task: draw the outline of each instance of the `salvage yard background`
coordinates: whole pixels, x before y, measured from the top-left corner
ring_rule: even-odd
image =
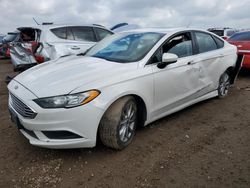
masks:
[[[219,100],[213,99],[200,103],[180,112],[160,120],[143,129],[139,130],[134,140],[130,146],[121,152],[114,151],[99,144],[96,148],[90,149],[60,150],[51,150],[39,148],[30,145],[27,141],[10,121],[7,102],[8,94],[4,81],[6,76],[13,73],[11,64],[6,60],[0,60],[0,67],[0,150],[0,187],[116,187],[160,187],[250,187],[250,81],[250,71],[243,70],[227,98]]]

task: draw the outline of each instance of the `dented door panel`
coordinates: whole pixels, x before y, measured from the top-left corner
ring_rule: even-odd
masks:
[[[160,69],[156,67],[158,66],[153,66],[154,78],[155,85],[154,92],[155,90],[154,105],[154,116],[160,116],[170,110],[185,103],[198,97],[197,94],[200,90],[199,86],[197,70],[194,67],[191,62],[193,62],[193,56],[179,59],[177,63],[172,64],[168,65],[165,69]]]

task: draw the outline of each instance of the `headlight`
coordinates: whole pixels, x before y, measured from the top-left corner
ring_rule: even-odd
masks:
[[[96,90],[90,90],[92,91],[87,91],[82,93],[72,94],[68,95],[51,97],[45,98],[35,99],[34,102],[35,102],[40,106],[43,108],[70,108],[75,107],[86,104],[87,103],[95,99],[100,93],[100,91]]]

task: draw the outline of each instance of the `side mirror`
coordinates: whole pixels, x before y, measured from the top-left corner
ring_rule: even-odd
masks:
[[[162,62],[169,64],[171,64],[177,62],[178,58],[179,57],[175,54],[169,53],[164,53],[162,57]]]
[[[162,69],[166,67],[167,65],[172,64],[177,62],[178,58],[179,57],[175,54],[169,53],[164,53],[162,56],[162,62],[158,63],[157,66],[158,68]]]

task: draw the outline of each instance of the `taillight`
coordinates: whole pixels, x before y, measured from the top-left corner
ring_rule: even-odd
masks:
[[[41,55],[35,55],[35,58],[38,63],[43,63],[45,60],[45,58]]]
[[[227,40],[229,38],[225,36],[221,37],[225,40]]]

